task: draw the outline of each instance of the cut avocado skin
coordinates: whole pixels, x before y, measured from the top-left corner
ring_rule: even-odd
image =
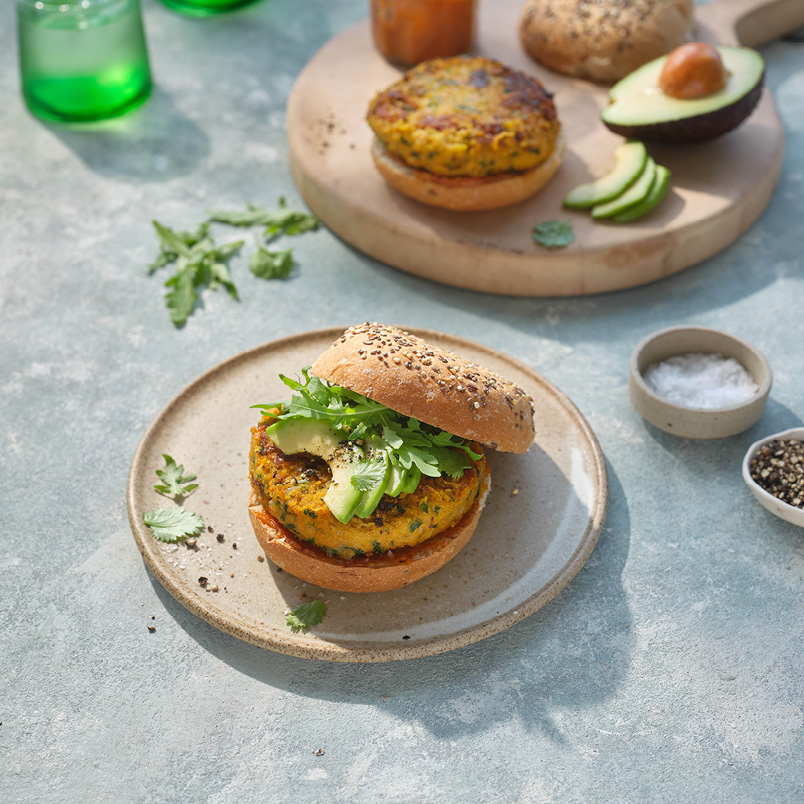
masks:
[[[621,213],[613,216],[612,221],[618,223],[624,223],[632,221],[642,217],[654,209],[663,199],[669,187],[670,181],[671,173],[665,166],[657,166],[656,177],[654,183],[645,199]]]
[[[662,57],[643,66],[612,87],[610,94],[612,103],[600,114],[604,123],[613,132],[647,141],[675,144],[702,142],[716,138],[736,128],[749,116],[761,98],[764,81],[764,62],[757,52],[749,48],[718,46],[725,68],[731,73],[726,89],[704,98],[693,100],[680,100],[664,96],[658,88],[658,77],[667,57]]]
[[[631,185],[636,181],[643,171],[648,157],[645,147],[641,142],[629,141],[618,147],[615,153],[615,168],[609,173],[597,180],[577,187],[568,194],[563,201],[563,205],[568,208],[579,209],[590,208],[613,199],[620,195]]]
[[[649,157],[642,172],[635,182],[626,191],[616,198],[606,203],[593,207],[591,214],[594,219],[600,219],[611,218],[642,202],[650,193],[656,178],[657,166],[653,159]]]

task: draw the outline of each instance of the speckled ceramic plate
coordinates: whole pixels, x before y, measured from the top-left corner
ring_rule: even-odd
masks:
[[[468,546],[443,569],[404,589],[367,595],[332,592],[298,580],[258,557],[262,554],[252,531],[247,511],[249,488],[247,465],[250,429],[259,418],[250,405],[288,397],[286,388],[277,377],[280,372],[293,375],[323,352],[343,329],[310,332],[269,343],[233,357],[202,375],[168,403],[148,428],[133,457],[127,494],[130,523],[139,549],[160,583],[185,607],[219,629],[258,646],[296,656],[337,661],[366,662],[413,658],[453,650],[504,630],[546,604],[572,579],[591,553],[603,524],[607,502],[607,479],[603,456],[592,430],[571,401],[546,379],[512,358],[472,342],[431,331],[415,330],[416,334],[502,374],[524,387],[535,401],[536,444],[524,455],[491,453],[492,489],[480,523]],[[142,521],[142,512],[173,504],[152,489],[165,452],[198,476],[199,487],[184,503],[203,517],[206,525],[194,548],[157,542]],[[301,602],[320,597],[329,609],[323,622],[308,633],[293,634],[284,621],[286,612]]]

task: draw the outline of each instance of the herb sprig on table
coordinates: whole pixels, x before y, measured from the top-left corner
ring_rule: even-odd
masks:
[[[154,538],[163,542],[174,543],[199,534],[204,524],[202,517],[178,504],[178,499],[182,498],[198,488],[198,484],[190,482],[196,479],[195,474],[185,474],[184,466],[179,464],[170,455],[164,454],[165,466],[162,470],[157,469],[156,473],[161,482],[154,485],[154,489],[165,496],[172,496],[177,503],[177,507],[167,509],[161,508],[143,513],[143,521],[149,527]]]
[[[212,222],[236,226],[264,226],[263,236],[268,243],[284,235],[293,236],[316,230],[320,227],[319,219],[309,213],[288,209],[284,198],[279,198],[279,210],[273,212],[250,204],[245,211],[210,211],[207,219],[195,230],[187,231],[175,230],[158,221],[153,221],[160,246],[160,253],[148,269],[149,275],[166,266],[175,263],[175,271],[164,284],[169,289],[164,298],[172,321],[178,327],[183,326],[194,310],[202,289],[215,290],[222,285],[236,301],[239,296],[227,263],[244,245],[243,239],[218,246],[208,231]],[[266,248],[258,240],[257,249],[248,260],[250,271],[260,279],[287,278],[295,265],[291,249],[274,251]]]

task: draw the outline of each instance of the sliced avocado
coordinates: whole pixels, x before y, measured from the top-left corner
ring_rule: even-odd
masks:
[[[339,522],[346,524],[355,514],[362,500],[364,493],[354,486],[351,481],[355,465],[363,456],[361,451],[350,444],[340,448],[332,455],[328,463],[332,474],[332,480],[323,498],[325,503]]]
[[[265,429],[266,434],[284,454],[294,454],[304,452],[319,456],[325,459],[335,451],[340,440],[326,422],[309,419],[301,419],[285,420],[281,419]]]
[[[414,493],[421,479],[421,472],[416,465],[412,465],[408,473],[403,482],[402,492],[408,494]]]
[[[642,174],[638,178],[624,193],[609,202],[593,207],[591,214],[593,218],[598,219],[610,218],[627,210],[643,201],[648,195],[656,179],[657,167],[653,159],[649,157]]]
[[[639,177],[643,170],[648,157],[645,147],[641,142],[629,141],[620,145],[615,152],[615,166],[612,171],[596,181],[578,186],[569,193],[562,202],[565,207],[579,209],[592,207],[610,200],[618,196],[623,192]]]
[[[363,492],[358,506],[354,515],[360,518],[364,518],[370,516],[375,510],[385,492],[391,472],[391,463],[386,458],[385,463],[385,473],[383,479],[373,489]]]
[[[760,99],[764,78],[764,63],[760,54],[751,48],[718,46],[717,50],[729,75],[725,88],[706,97],[690,100],[678,99],[665,95],[659,88],[659,78],[667,57],[661,57],[637,69],[611,88],[610,93],[611,104],[602,111],[601,118],[609,129],[624,136],[659,142],[674,143],[698,142],[715,138],[735,128],[749,116]]]
[[[396,497],[401,493],[409,471],[392,464],[391,471],[385,492],[388,496]]]
[[[618,223],[622,223],[632,221],[645,215],[652,210],[659,204],[666,194],[670,181],[671,172],[665,166],[657,166],[656,178],[650,191],[644,200],[633,206],[623,212],[613,216],[611,220]]]

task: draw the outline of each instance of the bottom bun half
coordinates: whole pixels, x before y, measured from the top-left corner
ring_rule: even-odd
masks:
[[[490,473],[487,468],[480,494],[472,506],[457,524],[414,546],[401,548],[382,555],[348,560],[325,555],[322,551],[299,540],[263,507],[259,492],[252,487],[248,510],[254,532],[267,557],[284,570],[298,578],[335,591],[366,593],[397,589],[414,582],[439,569],[455,557],[468,542],[476,527],[491,485]]]
[[[428,205],[458,211],[481,211],[495,209],[518,203],[540,190],[553,176],[562,162],[566,148],[564,137],[559,135],[552,153],[545,162],[530,170],[520,173],[507,173],[484,177],[452,177],[436,175],[420,169],[411,168],[391,153],[379,139],[375,138],[372,149],[372,156],[378,170],[391,187],[413,199]]]

